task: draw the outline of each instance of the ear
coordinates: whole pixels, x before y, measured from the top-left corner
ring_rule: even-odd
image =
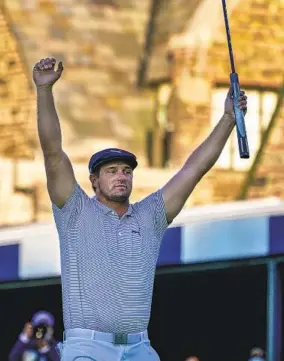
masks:
[[[89,177],[89,179],[92,185],[96,187],[96,183],[98,179],[98,176],[95,174],[90,174]]]
[[[90,182],[93,184],[96,179],[97,178],[95,174],[90,174],[89,177]]]

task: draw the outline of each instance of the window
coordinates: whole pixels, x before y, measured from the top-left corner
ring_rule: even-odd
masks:
[[[269,123],[277,102],[277,93],[272,91],[252,90],[247,90],[246,94],[248,98],[249,105],[247,114],[245,118],[247,134],[249,143],[250,159],[240,159],[236,131],[234,130],[227,143],[216,164],[216,167],[227,169],[246,170],[250,168],[260,145],[262,135]],[[213,91],[211,107],[211,123],[213,127],[217,124],[224,111],[224,102],[229,88],[215,88]]]
[[[168,105],[172,90],[172,87],[168,84],[163,84],[159,86],[158,90],[157,99],[158,103],[157,110],[157,119],[158,123],[162,129],[166,129],[168,125],[168,116],[167,111]]]
[[[172,137],[172,130],[168,120],[168,106],[172,91],[171,85],[167,84],[163,84],[158,87],[157,102],[157,121],[159,125],[159,128],[163,130],[162,144],[161,165],[163,168],[167,167],[170,160],[171,147]]]
[[[168,121],[168,106],[172,91],[171,84],[160,84],[157,90],[156,97],[157,95],[156,101],[155,124],[153,128],[149,129],[146,134],[146,149],[148,161],[148,164],[151,168],[152,166],[159,167],[167,167],[169,163],[170,157],[171,137],[172,133],[172,129],[171,125]]]

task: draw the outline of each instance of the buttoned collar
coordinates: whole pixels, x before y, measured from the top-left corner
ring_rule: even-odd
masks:
[[[94,196],[93,199],[97,207],[105,214],[110,214],[117,215],[117,213],[111,208],[107,206],[102,203]],[[130,204],[127,211],[123,216],[131,216],[133,212],[133,206]]]

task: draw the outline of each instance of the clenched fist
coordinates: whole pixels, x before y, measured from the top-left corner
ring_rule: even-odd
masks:
[[[225,114],[227,114],[233,117],[235,117],[234,113],[233,94],[233,89],[231,85],[227,97],[225,101]],[[246,92],[242,90],[241,89],[240,94],[238,101],[238,106],[244,113],[245,116],[247,112],[247,97],[245,93]]]
[[[29,322],[25,324],[23,332],[24,334],[27,338],[31,338],[33,333],[33,327],[31,323]]]
[[[47,58],[45,59],[41,59],[40,62],[36,63],[36,64],[33,69],[33,79],[37,87],[46,86],[51,86],[60,78],[63,71],[63,67],[62,62],[59,62],[57,70],[55,70],[56,59],[52,58]]]

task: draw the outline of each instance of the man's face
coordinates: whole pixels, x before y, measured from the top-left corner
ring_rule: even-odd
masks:
[[[127,201],[130,196],[132,189],[133,170],[129,165],[121,161],[113,162],[101,166],[98,176],[94,174],[90,176],[90,179],[98,197],[99,198],[103,196],[106,200],[121,203]]]

